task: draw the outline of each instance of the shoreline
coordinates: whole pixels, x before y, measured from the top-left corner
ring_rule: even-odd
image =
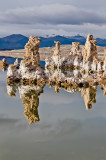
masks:
[[[25,49],[22,49],[18,50],[4,51],[0,51],[0,56],[10,57],[17,58],[23,58],[23,57],[25,53]],[[49,47],[39,48],[40,59],[41,61],[45,61],[46,58],[50,58],[53,54],[53,50],[54,46],[53,47]],[[60,48],[61,56],[64,57],[68,56],[70,52],[71,48],[72,45],[61,45]],[[106,47],[97,46],[98,55],[101,59],[104,55],[104,51],[106,48]]]

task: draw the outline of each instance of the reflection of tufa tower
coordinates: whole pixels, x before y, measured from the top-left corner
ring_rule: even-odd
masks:
[[[16,83],[12,84],[7,85],[7,93],[9,97],[16,97],[16,93],[18,88],[18,84]]]
[[[35,123],[36,122],[40,120],[39,118],[38,111],[39,101],[39,97],[37,97],[41,94],[39,93],[43,93],[43,87],[37,86],[23,86],[19,87],[20,98],[22,99],[23,103],[24,107],[25,105],[24,114],[27,119],[29,124]]]
[[[24,97],[22,97],[23,103],[24,107],[25,105],[24,114],[28,120],[29,124],[39,121],[38,109],[39,101],[38,95],[37,95],[35,91],[31,90],[33,91],[30,91],[30,93],[26,93]]]
[[[85,104],[86,108],[87,109],[91,109],[92,108],[92,104],[96,103],[96,95],[97,87],[90,86],[89,88],[82,88],[81,93],[84,99]]]
[[[40,120],[39,117],[38,112],[39,100],[39,96],[42,92],[43,94],[43,87],[45,86],[32,86],[26,85],[28,86],[21,85],[14,83],[15,84],[7,85],[7,90],[8,96],[14,97],[16,96],[16,92],[18,88],[19,90],[20,98],[22,99],[23,103],[24,107],[25,105],[24,114],[27,119],[29,124],[35,123],[36,122]]]
[[[104,97],[106,94],[106,84],[101,84],[101,89],[104,90]]]

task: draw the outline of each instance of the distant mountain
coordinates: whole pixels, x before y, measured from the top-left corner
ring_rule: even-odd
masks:
[[[0,38],[0,50],[6,50],[19,49],[23,49],[25,45],[28,41],[28,37],[26,37],[20,34],[12,34],[12,35],[2,38]],[[82,36],[79,35],[68,37],[58,35],[53,37],[49,37],[43,38],[45,37],[39,37],[41,38],[41,42],[40,47],[50,47],[54,46],[54,41],[60,41],[61,45],[68,44],[72,44],[72,42],[80,42],[81,45],[84,45],[86,40],[86,38]],[[97,40],[99,46],[106,46],[106,39],[97,38],[96,40]]]
[[[25,45],[28,41],[28,38],[20,34],[13,34],[11,35],[6,37],[0,38],[0,50],[4,50],[19,49],[23,49]]]

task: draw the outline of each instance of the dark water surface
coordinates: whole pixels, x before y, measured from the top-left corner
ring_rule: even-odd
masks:
[[[80,93],[73,93],[62,90],[57,94],[54,93],[54,88],[49,88],[47,84],[39,93],[39,87],[34,91],[35,88],[29,90],[29,93],[23,93],[27,86],[7,86],[6,79],[6,71],[4,72],[0,69],[0,160],[55,160],[106,160],[106,96],[103,96],[103,90],[101,90],[99,86],[97,89],[96,98],[96,103],[92,105],[92,109],[88,110],[86,109],[84,100]],[[35,115],[37,123],[28,124],[34,118],[30,119],[31,114]],[[33,107],[29,110],[27,110],[28,106]],[[15,94],[15,89],[17,90],[16,95]],[[7,58],[8,62],[10,60]],[[36,105],[38,107],[36,110]],[[9,97],[14,96],[15,97]]]

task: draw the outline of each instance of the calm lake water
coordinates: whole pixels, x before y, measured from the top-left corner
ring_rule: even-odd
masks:
[[[58,94],[54,94],[54,88],[49,88],[48,84],[44,88],[34,87],[26,89],[29,86],[7,86],[6,79],[6,71],[4,72],[0,69],[0,159],[3,160],[54,160],[102,160],[106,160],[106,96],[103,96],[103,90],[101,90],[99,86],[97,89],[96,98],[96,103],[92,104],[92,109],[86,110],[84,99],[79,91],[79,93],[74,93],[68,92],[64,90],[60,90]],[[33,118],[37,122],[30,124],[28,123],[33,122]],[[11,58],[11,62],[15,60]],[[32,107],[28,110],[28,106]],[[7,58],[7,61],[10,61],[10,59]],[[33,117],[30,119],[31,115]]]

